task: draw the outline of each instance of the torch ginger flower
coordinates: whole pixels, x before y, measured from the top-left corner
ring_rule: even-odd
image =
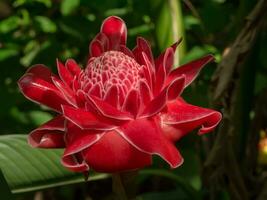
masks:
[[[221,119],[221,114],[216,111],[191,105],[185,102],[180,96],[183,91],[196,77],[203,66],[213,60],[213,56],[209,55],[174,69],[173,68],[174,55],[178,42],[165,50],[158,58],[154,59],[149,43],[141,37],[137,38],[137,45],[132,51],[126,47],[127,29],[123,20],[114,16],[106,18],[100,30],[89,46],[90,55],[86,68],[82,70],[73,59],[68,59],[64,66],[59,60],[57,63],[58,75],[53,74],[46,66],[39,64],[31,67],[18,82],[20,90],[28,99],[49,107],[59,113],[56,117],[31,132],[28,139],[29,144],[34,147],[45,148],[65,148],[61,161],[64,166],[72,171],[87,172],[90,168],[100,172],[118,172],[136,169],[151,165],[153,155],[158,155],[163,159],[173,168],[180,166],[184,160],[173,143],[194,129],[200,126],[199,135],[212,131],[217,125]]]

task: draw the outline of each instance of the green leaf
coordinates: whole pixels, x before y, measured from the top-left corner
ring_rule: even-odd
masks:
[[[18,54],[18,51],[15,49],[0,49],[0,62],[6,59],[14,56]]]
[[[19,17],[15,16],[12,16],[8,18],[1,21],[0,22],[0,33],[7,33],[15,29],[19,26],[20,21]]]
[[[175,66],[178,66],[179,64],[180,59],[184,56],[185,50],[185,45],[184,22],[182,13],[181,8],[180,1],[173,0],[171,1],[162,1],[164,2],[157,19],[155,28],[156,34],[157,39],[160,50],[162,51],[171,45],[176,42],[182,37],[184,41],[180,44],[175,54]]]
[[[0,190],[1,198],[7,200],[13,200],[14,198],[11,193],[9,188],[4,177],[3,176],[1,169],[0,170]]]
[[[62,15],[65,15],[66,16],[70,14],[79,7],[80,3],[80,0],[63,0],[60,7],[60,12],[61,10]]]
[[[192,200],[195,199],[197,200],[201,198],[199,198],[199,193],[195,188],[191,186],[189,182],[181,176],[177,175],[173,173],[168,170],[160,169],[144,169],[139,172],[140,175],[152,175],[164,177],[169,179],[177,183],[178,186],[179,184],[179,188],[183,190],[185,194],[187,194]]]
[[[60,158],[62,154],[62,150],[58,149],[43,149],[31,148],[27,143],[26,139],[27,135],[4,135],[0,137],[0,167],[6,179],[9,186],[13,193],[19,193],[29,191],[38,190],[46,188],[81,182],[85,181],[84,180],[80,173],[74,173],[69,171],[62,166],[60,162]],[[89,180],[96,180],[106,178],[107,176],[106,174],[102,174],[90,173]]]
[[[37,24],[38,28],[42,31],[46,33],[53,33],[57,31],[57,27],[55,23],[47,17],[43,16],[37,16],[35,17],[35,21]]]

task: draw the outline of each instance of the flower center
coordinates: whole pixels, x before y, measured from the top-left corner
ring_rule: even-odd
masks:
[[[138,81],[141,77],[140,74],[141,70],[141,66],[132,58],[119,51],[109,51],[104,53],[100,56],[91,58],[88,63],[84,73],[82,88],[85,92],[90,93],[97,91],[94,95],[98,96],[102,99],[112,86],[116,86],[119,92],[119,95],[124,99],[127,94],[132,88],[136,88],[138,85]],[[99,89],[99,94],[97,93]]]

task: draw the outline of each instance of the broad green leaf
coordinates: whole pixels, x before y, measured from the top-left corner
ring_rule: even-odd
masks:
[[[9,200],[13,200],[14,198],[11,193],[9,188],[3,175],[1,169],[0,170],[0,189],[1,199]]]
[[[52,187],[75,183],[81,182],[85,181],[84,180],[80,173],[74,173],[67,170],[62,166],[60,162],[60,158],[62,154],[62,150],[56,149],[43,149],[31,148],[27,143],[26,139],[27,135],[4,135],[0,137],[0,167],[6,179],[9,186],[13,193],[17,193],[36,190]],[[96,180],[105,178],[108,176],[105,174],[100,174],[90,173],[89,180]]]
[[[183,18],[181,9],[180,5],[180,1],[172,0],[168,1],[162,1],[164,2],[162,7],[159,13],[158,19],[157,19],[155,28],[157,40],[159,45],[160,50],[162,51],[177,41],[182,37],[184,41],[180,44],[177,51],[176,50],[175,59],[175,66],[179,65],[179,63],[180,59],[184,56],[185,50],[185,38],[184,29]]]
[[[67,15],[71,14],[75,9],[79,7],[80,3],[80,0],[63,0],[61,4],[60,9],[61,13],[66,16]]]

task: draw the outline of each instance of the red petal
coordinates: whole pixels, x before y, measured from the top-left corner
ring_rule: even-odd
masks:
[[[74,154],[76,155],[63,156],[61,160],[62,165],[72,171],[77,172],[84,172],[89,170],[89,166],[84,160],[80,159],[81,155],[79,154]]]
[[[66,62],[66,64],[65,64],[67,69],[71,72],[74,77],[75,75],[78,76],[81,72],[82,71],[78,64],[74,61],[76,60],[70,59],[69,58]]]
[[[40,127],[31,132],[28,138],[28,142],[32,147],[47,148],[61,148],[65,147],[64,138],[64,124],[65,120],[63,116],[61,115],[60,115],[47,122]]]
[[[64,117],[65,117],[70,121],[75,124],[82,129],[86,129],[103,130],[110,130],[115,128],[114,125],[108,124],[104,122],[101,122],[96,116],[91,113],[80,109],[76,109],[72,107],[63,105],[62,108]]]
[[[153,66],[154,63],[153,56],[150,45],[149,46],[149,42],[147,42],[144,38],[140,37],[138,37],[137,40],[137,46],[138,47],[134,48],[133,52],[137,59],[138,59],[140,55],[137,54],[141,54],[143,52],[145,53],[149,61]]]
[[[68,156],[72,154],[74,154],[80,152],[86,148],[88,148],[99,140],[103,134],[102,133],[101,135],[102,131],[90,130],[83,130],[74,124],[70,122],[67,122],[66,129],[66,135],[65,137],[66,147],[64,152],[64,156]]]
[[[84,158],[91,168],[97,171],[102,172],[118,172],[137,169],[150,165],[152,161],[151,159],[151,155],[145,153],[138,150],[123,138],[115,131],[109,131],[96,143],[90,147],[83,151]]]
[[[202,68],[208,63],[214,60],[214,58],[212,55],[208,55],[199,59],[186,64],[179,67],[172,71],[171,72],[167,79],[167,84],[177,77],[182,75],[183,74],[185,75],[186,79],[185,85],[187,86],[195,79]]]
[[[174,53],[172,49],[173,48],[168,48],[165,52],[162,63],[159,64],[158,69],[156,76],[155,86],[154,90],[154,94],[158,94],[161,90],[165,83],[166,77],[167,77],[172,66],[174,61]]]
[[[144,75],[151,89],[153,88],[154,79],[155,73],[154,68],[151,63],[148,59],[145,53],[143,51],[142,54],[142,58],[144,61]]]
[[[119,102],[119,94],[118,87],[116,85],[112,85],[114,86],[111,86],[108,90],[105,95],[104,100],[106,102],[112,106],[116,108],[118,108],[120,100]]]
[[[100,41],[103,47],[103,50],[106,51],[109,49],[109,41],[108,37],[104,34],[100,32],[101,33],[98,33],[94,39],[95,40],[96,40]]]
[[[173,51],[173,53],[175,53],[177,46],[181,43],[182,39],[180,39],[170,47],[168,48],[161,54],[160,55],[155,61],[155,67],[157,72],[160,65],[162,65],[166,52],[166,51],[170,51],[167,49],[171,48]]]
[[[90,56],[93,57],[97,57],[101,55],[104,51],[104,48],[99,40],[93,40],[90,44],[89,48]]]
[[[151,91],[147,83],[148,82],[142,81],[140,81],[139,84],[139,89],[141,101],[141,105],[144,107],[145,106],[151,101],[152,95]]]
[[[201,127],[198,133],[203,134],[211,131],[217,126],[220,121],[222,117],[221,113],[218,112],[210,109],[203,108],[188,104],[183,100],[181,99],[176,100],[178,101],[171,102],[167,104],[168,110],[169,111],[161,116],[162,122],[164,124],[172,126],[180,130],[178,139],[187,133],[200,126],[202,126]]]
[[[182,92],[184,88],[184,84],[185,80],[184,76],[181,76],[172,81],[169,85],[164,88],[159,95],[154,98],[145,108],[143,112],[141,112],[140,118],[144,118],[153,116],[159,113],[166,105],[167,100],[171,101],[172,100],[176,99]]]
[[[110,46],[109,45],[110,50],[114,50],[118,49],[120,45],[126,45],[127,34],[127,30],[126,26],[124,22],[121,18],[115,16],[111,16],[107,18],[106,18],[103,23],[101,27],[101,33],[103,33],[108,37]]]
[[[93,95],[100,98],[102,97],[101,94],[102,96],[101,92],[101,88],[100,83],[98,83],[94,85],[93,86],[90,90],[89,93],[91,95]]]
[[[93,106],[104,116],[108,118],[119,120],[129,120],[133,119],[132,115],[130,113],[126,112],[120,111],[116,108],[112,106],[106,102],[96,97],[90,96],[89,98],[88,96],[88,101],[90,101]]]
[[[139,116],[139,118],[145,118],[153,116],[157,114],[166,106],[167,96],[167,89],[165,89],[146,106]]]
[[[28,98],[33,101],[47,106],[59,112],[61,112],[61,105],[64,104],[68,104],[61,93],[58,90],[50,81],[48,83],[47,80],[49,78],[43,79],[43,75],[30,73],[26,73],[26,74],[22,76],[18,82],[19,87],[22,93]],[[35,70],[31,70],[31,72],[33,71]]]
[[[140,99],[139,92],[137,90],[131,89],[133,90],[129,91],[125,99],[123,106],[123,110],[130,113],[134,116],[136,116],[139,110],[140,104]]]
[[[124,54],[129,56],[130,57],[134,59],[135,58],[131,50],[126,47],[127,46],[121,45],[120,46],[120,51],[124,53]]]
[[[39,77],[41,79],[46,81],[50,83],[52,83],[52,81],[51,76],[53,75],[49,68],[44,65],[40,64],[36,64],[38,65],[33,65],[33,66],[29,68],[25,74],[34,74],[34,75]]]
[[[170,142],[163,134],[159,126],[159,121],[157,124],[154,120],[142,119],[132,121],[121,127],[119,133],[130,143],[142,152],[146,153],[159,155],[161,157],[167,162],[169,163],[172,168],[177,167],[182,164],[183,160],[179,152],[176,148],[175,145]]]
[[[69,102],[68,103],[76,107],[77,106],[76,99],[74,92],[70,89],[68,85],[66,85],[59,79],[55,77],[52,77],[52,80],[54,84],[58,89],[61,93],[64,98],[65,99]]]
[[[168,88],[168,101],[171,101],[176,99],[180,96],[183,91],[183,90],[185,87],[185,77],[183,74],[182,76],[177,78],[171,83],[170,84]]]
[[[71,86],[72,84],[73,78],[74,78],[73,76],[65,66],[58,60],[57,61],[57,65],[58,73],[61,79],[67,86]]]

